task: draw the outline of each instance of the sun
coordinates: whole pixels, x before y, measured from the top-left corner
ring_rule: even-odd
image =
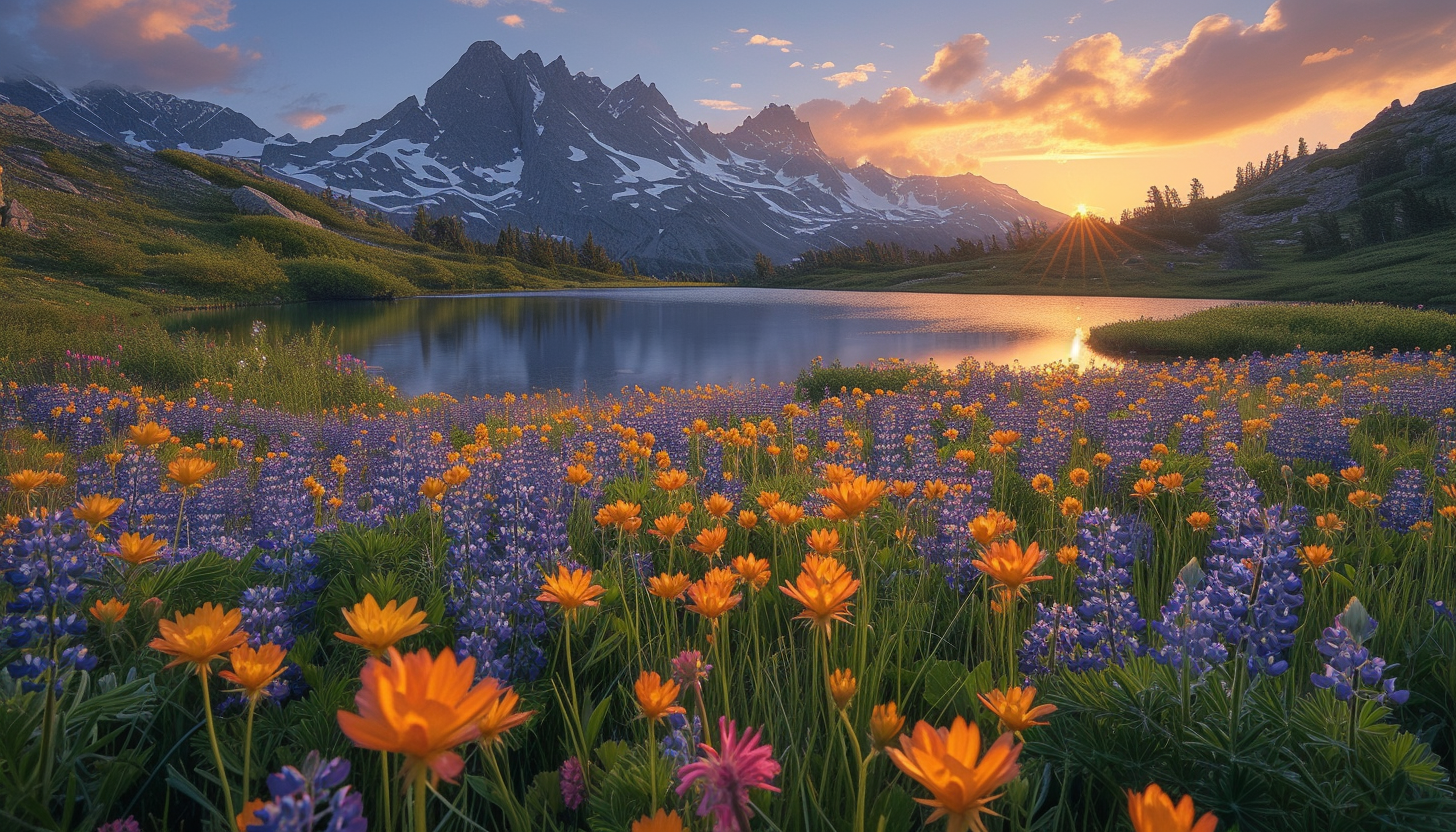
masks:
[[[1086,217],[1088,213],[1088,207],[1084,204],[1078,204],[1076,208],[1075,215],[1082,217]]]

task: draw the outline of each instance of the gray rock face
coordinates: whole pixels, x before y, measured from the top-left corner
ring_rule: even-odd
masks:
[[[310,216],[292,211],[270,196],[251,187],[244,186],[234,190],[231,197],[235,206],[244,214],[274,216],[298,222],[316,228],[322,228],[322,223]]]
[[[29,233],[36,227],[36,218],[19,200],[11,199],[0,205],[0,227],[11,229],[23,233]]]
[[[852,167],[823,153],[810,129],[788,106],[770,106],[724,136],[681,119],[656,87],[637,76],[612,89],[597,78],[570,71],[561,57],[547,65],[532,51],[511,59],[494,42],[477,42],[420,100],[410,96],[383,116],[340,134],[300,143],[267,145],[261,161],[269,173],[314,189],[328,187],[407,222],[420,205],[433,215],[458,214],[473,237],[490,241],[506,224],[582,240],[590,233],[616,257],[634,258],[646,272],[748,267],[759,250],[783,263],[809,248],[894,240],[922,250],[1003,233],[1018,219],[1058,224],[1065,216],[976,175],[897,177],[871,165]]]
[[[212,153],[256,159],[272,135],[240,113],[210,102],[185,99],[159,92],[131,92],[115,86],[96,83],[72,91],[35,77],[0,80],[0,105],[11,105],[37,113],[59,130],[94,140],[152,151],[174,147],[199,153]]]

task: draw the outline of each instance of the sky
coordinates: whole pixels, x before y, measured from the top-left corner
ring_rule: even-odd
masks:
[[[792,104],[828,152],[854,163],[870,161],[898,175],[979,173],[1060,211],[1086,208],[1110,217],[1141,203],[1149,185],[1186,186],[1196,176],[1213,195],[1232,187],[1234,168],[1300,139],[1338,145],[1394,98],[1408,103],[1422,90],[1456,81],[1456,3],[1451,0],[1075,0],[1044,0],[1035,4],[965,0],[740,0],[729,4],[685,0],[0,0],[0,62],[73,86],[96,80],[215,101],[245,113],[271,132],[309,138],[334,133],[380,115],[409,95],[421,96],[477,40],[496,40],[511,56],[529,50],[616,85],[636,75],[657,85],[683,118],[727,131],[769,103]]]

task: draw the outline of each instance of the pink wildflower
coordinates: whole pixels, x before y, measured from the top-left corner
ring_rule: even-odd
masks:
[[[697,814],[701,817],[714,814],[716,832],[749,832],[749,788],[757,788],[775,792],[780,790],[769,783],[782,768],[772,757],[772,746],[760,742],[759,730],[752,728],[745,729],[741,738],[737,736],[737,724],[720,716],[720,750],[701,743],[704,757],[679,769],[682,782],[676,791],[680,795],[686,794],[695,782],[701,780],[703,788]]]

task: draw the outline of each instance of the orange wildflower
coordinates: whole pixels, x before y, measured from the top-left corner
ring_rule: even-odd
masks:
[[[1314,489],[1323,491],[1330,485],[1331,481],[1329,476],[1323,473],[1317,473],[1307,476],[1305,479],[1308,486]]]
[[[794,618],[808,620],[812,627],[822,630],[826,638],[831,638],[831,627],[834,620],[849,623],[850,598],[855,594],[860,584],[847,569],[834,558],[810,555],[805,558],[800,572],[791,585],[781,585],[780,590],[806,608]]]
[[[914,496],[918,488],[918,483],[914,481],[896,480],[892,480],[889,487],[891,492],[897,497],[903,499],[907,499]]]
[[[365,598],[353,607],[341,610],[346,622],[355,635],[336,632],[335,636],[343,641],[363,647],[375,658],[381,657],[390,648],[406,637],[417,634],[427,628],[425,611],[414,612],[419,598],[411,597],[402,606],[395,600],[391,600],[381,608],[372,594],[366,594]]]
[[[849,669],[837,669],[829,676],[828,683],[830,695],[838,710],[842,711],[846,709],[857,690],[857,681]]]
[[[693,603],[685,608],[697,613],[715,622],[725,613],[738,605],[742,599],[742,594],[734,594],[736,579],[733,573],[721,568],[711,569],[703,579],[688,586],[688,594]]]
[[[716,526],[700,530],[693,543],[689,544],[689,548],[711,558],[717,557],[720,553],[727,540],[728,530],[726,526]]]
[[[683,572],[670,575],[664,572],[657,576],[648,578],[649,593],[657,597],[669,600],[679,600],[683,595],[691,582],[689,576]]]
[[[1341,517],[1335,513],[1331,512],[1315,517],[1315,525],[1324,535],[1329,536],[1337,533],[1343,531],[1345,527],[1345,523]]]
[[[1131,495],[1136,499],[1144,500],[1153,498],[1155,494],[1156,483],[1153,479],[1147,478],[1143,478],[1138,480],[1134,483]]]
[[[1032,706],[1036,691],[1035,686],[1011,687],[1004,692],[999,689],[994,689],[988,694],[978,696],[983,705],[998,717],[1002,726],[1007,730],[1018,734],[1030,727],[1049,724],[1037,720],[1056,711],[1057,707],[1051,704]]]
[[[671,513],[657,517],[654,521],[654,528],[647,533],[665,540],[672,540],[686,528],[687,519],[675,513]]]
[[[574,617],[577,610],[585,606],[594,607],[600,605],[596,599],[605,593],[605,588],[592,583],[593,570],[585,569],[568,570],[564,565],[558,565],[557,575],[546,575],[537,601],[558,604],[568,617]]]
[[[803,518],[803,510],[801,506],[779,501],[768,510],[768,518],[783,529],[796,524]]]
[[[759,517],[755,512],[745,509],[739,511],[737,523],[741,527],[750,531],[758,525]]]
[[[169,668],[184,664],[191,664],[199,675],[207,675],[212,661],[221,658],[222,654],[245,643],[248,634],[241,631],[241,611],[227,609],[209,602],[204,604],[191,614],[176,613],[175,621],[163,619],[159,622],[160,635],[152,640],[148,646],[175,658],[164,667]]]
[[[358,714],[340,710],[337,715],[341,731],[360,748],[402,754],[406,758],[401,774],[407,781],[420,777],[455,781],[465,764],[455,748],[480,736],[479,718],[498,691],[498,685],[474,684],[476,662],[472,656],[458,662],[452,650],[444,650],[435,658],[426,649],[402,656],[394,647],[387,651],[388,661],[370,657],[361,673],[362,687],[354,698]]]
[[[877,705],[872,709],[869,725],[869,733],[873,746],[878,750],[883,750],[896,740],[901,734],[905,721],[905,717],[897,712],[897,704],[893,701],[882,705]]]
[[[1311,544],[1301,548],[1301,558],[1309,568],[1318,570],[1335,561],[1333,548],[1324,544]]]
[[[1033,574],[1045,556],[1038,543],[1033,542],[1024,550],[1018,542],[1012,540],[990,544],[982,557],[971,564],[997,582],[997,586],[1007,595],[1018,594],[1026,584],[1051,579],[1051,576]]]
[[[806,537],[806,543],[810,549],[821,556],[831,556],[840,550],[842,544],[838,531],[834,529],[815,529]]]
[[[1083,513],[1084,507],[1082,501],[1075,497],[1070,496],[1063,498],[1059,506],[1059,510],[1062,516],[1067,517],[1078,517]]]
[[[925,481],[923,488],[923,494],[926,499],[933,502],[944,498],[949,492],[949,486],[941,479]]]
[[[766,510],[782,500],[779,492],[771,491],[761,491],[755,500],[760,507]]]
[[[520,699],[510,686],[503,686],[496,678],[488,677],[480,683],[479,687],[484,688],[487,694],[487,701],[477,721],[479,732],[478,741],[482,747],[488,747],[502,737],[505,733],[529,720],[535,711],[516,711]]]
[[[1112,461],[1112,457],[1108,454],[1104,452],[1099,452],[1092,457],[1092,461],[1095,467],[1105,469]]]
[[[993,444],[1004,446],[1009,446],[1017,442],[1021,437],[1020,432],[1013,430],[994,430],[989,437],[989,442]]]
[[[197,485],[217,468],[216,463],[194,456],[178,457],[168,464],[168,477],[186,489]]]
[[[687,485],[688,481],[688,476],[686,472],[680,469],[668,469],[659,473],[655,478],[654,483],[657,487],[670,493],[678,490]]]
[[[1052,496],[1055,490],[1055,482],[1052,477],[1043,473],[1034,476],[1030,483],[1033,490],[1044,496]]]
[[[141,447],[150,447],[162,444],[169,441],[172,437],[171,431],[166,427],[153,422],[147,422],[128,427],[128,439]]]
[[[703,507],[706,512],[713,517],[720,520],[733,508],[733,502],[722,495],[718,493],[714,493],[703,503]]]
[[[1069,481],[1074,487],[1083,488],[1087,486],[1090,482],[1090,474],[1086,469],[1078,467],[1071,470],[1068,474]]]
[[[1199,511],[1194,511],[1186,518],[1186,522],[1196,531],[1202,531],[1208,528],[1212,522],[1212,518],[1207,512]]]
[[[957,716],[949,728],[936,729],[923,721],[918,722],[911,736],[900,738],[901,749],[887,748],[887,753],[898,768],[928,790],[932,798],[916,798],[917,802],[935,808],[926,823],[946,817],[949,832],[987,832],[981,814],[995,814],[986,806],[1001,795],[991,793],[1019,774],[1018,758],[1023,746],[1015,742],[1012,733],[1004,733],[981,755],[981,736],[977,725]]]
[[[856,478],[853,470],[845,466],[830,463],[825,465],[822,474],[823,479],[827,484],[832,485],[849,482]]]
[[[1219,821],[1212,812],[1206,813],[1195,822],[1195,809],[1191,795],[1184,795],[1180,802],[1175,806],[1171,798],[1156,784],[1150,784],[1142,793],[1128,791],[1128,809],[1135,832],[1214,832]]]
[[[740,579],[746,584],[752,586],[754,590],[762,590],[767,584],[771,578],[770,565],[768,561],[758,558],[750,552],[747,556],[741,556],[734,559],[732,564]]]
[[[630,832],[684,832],[684,824],[678,813],[659,808],[654,816],[644,816],[632,824]]]
[[[1059,548],[1056,554],[1056,558],[1061,565],[1070,567],[1076,564],[1081,554],[1080,550],[1075,545],[1067,545]]]
[[[119,623],[123,620],[129,609],[129,604],[113,598],[107,601],[97,600],[89,610],[93,617],[105,625],[114,625]]]
[[[471,475],[470,469],[463,465],[454,465],[442,474],[442,478],[448,485],[453,487],[461,485],[469,479]]]
[[[1341,477],[1348,483],[1353,484],[1358,483],[1366,478],[1366,473],[1364,467],[1356,465],[1345,468],[1340,471]]]
[[[238,685],[238,691],[251,700],[257,700],[263,693],[265,688],[281,675],[283,661],[288,651],[278,645],[266,643],[255,649],[246,643],[232,649],[229,654],[230,668],[219,672],[219,677]]]
[[[422,481],[418,490],[419,494],[434,502],[438,502],[445,493],[447,489],[447,485],[442,479],[433,477],[428,477]]]
[[[684,714],[686,709],[676,704],[681,691],[678,683],[670,679],[664,682],[658,673],[644,670],[634,684],[634,690],[641,713],[644,718],[654,721],[659,721],[669,714],[675,713]]]
[[[1174,472],[1159,477],[1157,481],[1166,491],[1177,493],[1181,493],[1184,488],[1184,479],[1181,473]]]
[[[578,488],[582,487],[592,482],[593,476],[585,466],[580,464],[572,464],[567,467],[563,481],[568,484]]]
[[[160,558],[160,552],[167,544],[167,540],[159,540],[151,533],[144,538],[134,532],[126,532],[119,536],[116,543],[116,552],[110,553],[135,566],[153,562]]]
[[[105,526],[109,519],[120,507],[125,501],[121,498],[114,498],[107,495],[93,494],[81,499],[72,510],[73,517],[86,522],[95,527]]]
[[[840,509],[847,519],[853,520],[866,510],[878,504],[885,487],[884,480],[871,480],[860,474],[852,481],[836,483],[818,489],[818,493]]]
[[[1348,501],[1355,507],[1361,509],[1373,509],[1379,505],[1382,501],[1382,496],[1363,490],[1357,490],[1348,495]]]
[[[48,484],[50,480],[50,472],[23,469],[6,475],[6,478],[12,489],[16,492],[27,496],[34,491]]]
[[[595,517],[595,521],[600,527],[615,526],[626,531],[636,520],[636,525],[640,527],[640,514],[641,508],[639,504],[618,500],[599,509]]]

